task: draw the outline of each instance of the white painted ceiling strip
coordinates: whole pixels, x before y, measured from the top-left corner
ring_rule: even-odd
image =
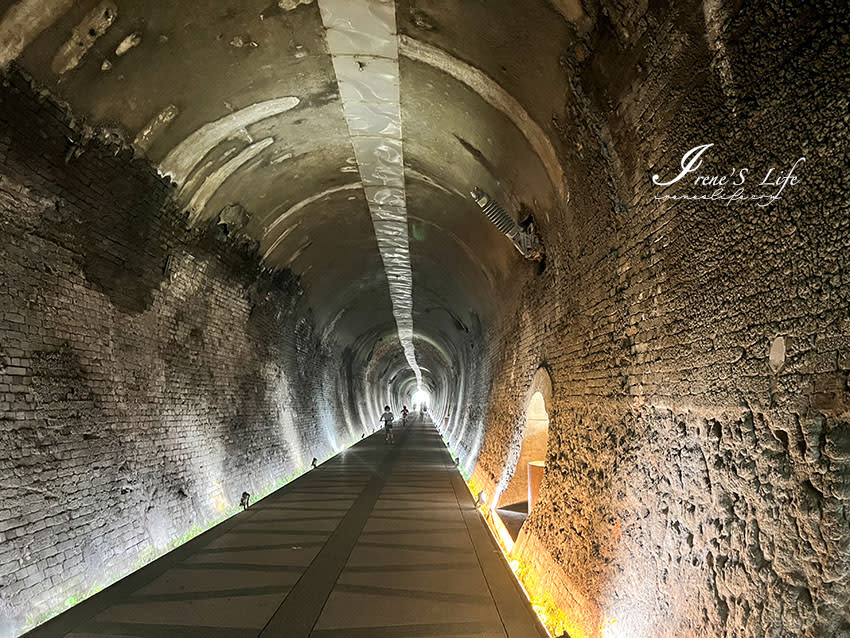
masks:
[[[399,89],[398,41],[394,0],[318,0],[337,79],[344,112],[387,278],[399,339],[409,364],[421,387],[422,375],[416,361],[413,343],[413,317],[412,313],[413,285],[409,251]]]
[[[275,141],[271,136],[247,147],[243,151],[210,174],[196,191],[189,202],[188,207],[191,212],[191,219],[194,220],[198,218],[212,197],[221,185],[241,167],[256,156]]]
[[[250,125],[265,119],[273,117],[295,108],[301,101],[296,97],[284,97],[253,104],[238,111],[231,113],[201,127],[172,149],[160,165],[160,172],[173,178],[179,185],[183,185],[193,170],[202,160],[207,153],[219,144]]]

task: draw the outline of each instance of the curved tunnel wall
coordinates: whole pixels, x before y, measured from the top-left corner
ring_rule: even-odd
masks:
[[[847,342],[847,174],[840,166],[847,151],[847,128],[838,115],[847,105],[839,86],[850,77],[850,61],[831,44],[848,36],[834,21],[838,5],[735,5],[706,2],[629,11],[604,2],[609,17],[598,16],[584,60],[563,59],[570,84],[567,115],[558,121],[570,197],[570,222],[542,223],[548,265],[503,315],[496,334],[513,336],[496,351],[484,442],[472,480],[473,492],[483,488],[491,502],[522,439],[523,401],[537,367],[545,362],[554,380],[549,450],[541,501],[525,525],[512,555],[523,563],[532,597],[558,597],[561,626],[576,636],[837,635],[850,631],[846,519],[849,425]],[[706,169],[711,174],[746,166],[761,179],[771,166],[789,167],[805,155],[805,182],[769,206],[658,200],[649,175],[674,171],[687,149],[713,142]],[[786,55],[763,45],[781,41]]]
[[[36,90],[24,75],[13,69],[4,79],[0,117],[6,136],[2,139],[3,309],[2,382],[4,386],[2,491],[4,502],[17,501],[17,508],[3,509],[3,572],[9,574],[0,597],[4,633],[14,634],[66,608],[232,513],[245,489],[256,499],[309,468],[312,457],[322,460],[377,428],[379,409],[388,399],[397,411],[411,392],[411,372],[379,293],[369,299],[368,317],[328,326],[322,297],[304,289],[303,279],[287,268],[268,269],[250,236],[242,231],[238,209],[201,223],[180,211],[179,190],[112,134],[74,122],[67,106]],[[440,298],[431,293],[418,305],[435,337],[415,341],[436,415],[446,413],[452,392],[458,407],[470,380],[484,378],[467,353],[483,346],[476,312],[467,309],[466,324],[440,307]],[[351,343],[351,327],[371,320],[370,331]]]
[[[492,498],[509,482],[522,439],[525,399],[541,364],[552,374],[549,454],[541,498],[516,544],[534,596],[554,598],[560,625],[576,636],[817,635],[848,631],[848,331],[846,128],[847,38],[838,4],[699,2],[623,5],[605,0],[456,3],[399,1],[396,5],[416,352],[436,419],[474,487]],[[14,575],[0,590],[0,618],[16,629],[115,577],[231,507],[247,484],[259,493],[372,429],[385,401],[398,409],[410,392],[410,372],[395,333],[392,307],[315,2],[289,10],[269,2],[204,3],[188,18],[178,7],[141,1],[61,3],[5,2],[0,62],[13,60],[79,114],[118,131],[105,143],[11,71],[2,90],[3,150],[3,361],[3,498],[0,563]],[[746,165],[759,172],[806,155],[803,182],[770,207],[659,201],[649,175],[671,171],[687,149],[709,142],[715,170]],[[532,213],[548,250],[545,271],[524,262],[467,197],[470,186],[482,186],[517,216]],[[118,8],[75,56],[65,42],[101,5]],[[152,166],[179,178],[174,191],[158,179]],[[134,140],[135,161],[114,139]]]
[[[3,330],[0,348],[0,379],[3,387],[0,474],[3,585],[0,591],[0,636],[13,635],[117,579],[235,510],[244,490],[256,499],[309,468],[312,458],[325,459],[370,431],[343,412],[350,391],[333,342],[320,339],[299,279],[290,272],[263,270],[254,251],[214,225],[192,231],[171,200],[173,191],[144,161],[131,161],[132,152],[107,140],[80,141],[85,131],[67,126],[64,108],[34,93],[28,82],[13,73],[4,82],[1,107],[3,168],[0,195]]]

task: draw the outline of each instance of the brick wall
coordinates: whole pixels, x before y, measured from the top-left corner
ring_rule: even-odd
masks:
[[[170,205],[172,190],[153,169],[107,138],[73,124],[62,107],[33,91],[21,75],[11,73],[0,90],[0,440],[0,635],[20,630],[118,578],[234,509],[243,490],[259,495],[307,468],[313,456],[323,459],[354,437],[336,413],[346,394],[333,344],[320,344],[297,280],[290,273],[262,273],[252,252],[216,227],[188,232],[183,216]]]
[[[565,56],[562,63],[571,85],[568,112],[555,115],[571,197],[567,210],[542,227],[549,265],[541,277],[530,275],[514,309],[491,331],[493,383],[483,448],[471,482],[492,496],[514,470],[506,465],[522,441],[523,399],[538,365],[548,365],[554,388],[544,492],[523,532],[516,554],[536,572],[533,586],[558,598],[574,636],[850,636],[850,395],[850,225],[848,159],[848,33],[838,3],[655,3],[639,13],[602,1],[582,59]],[[746,165],[762,175],[772,166],[786,168],[802,155],[801,181],[772,206],[655,200],[651,175],[672,173],[686,149],[714,142],[707,165],[721,173]],[[785,347],[782,366],[771,366],[770,349],[777,355]]]
[[[446,400],[451,414],[447,436],[489,501],[511,478],[523,435],[524,399],[538,367],[545,364],[553,380],[546,477],[541,498],[518,543],[518,554],[537,574],[536,587],[557,597],[576,636],[850,636],[850,521],[850,421],[847,378],[850,370],[850,212],[847,205],[849,44],[844,6],[837,2],[738,3],[730,0],[636,3],[584,0],[590,22],[560,60],[570,88],[565,109],[551,118],[571,196],[561,210],[536,215],[548,250],[544,274],[517,271],[516,294],[503,290],[502,317],[479,328],[452,353],[458,392]],[[345,361],[316,341],[306,302],[293,277],[261,275],[251,254],[213,229],[189,233],[168,203],[170,192],[151,169],[99,136],[86,142],[83,127],[68,127],[66,114],[13,75],[0,103],[2,340],[0,456],[0,617],[15,626],[99,585],[228,509],[246,486],[260,492],[349,436],[333,427],[335,405],[356,412]],[[713,142],[709,166],[719,173],[747,165],[760,174],[805,156],[800,182],[772,206],[659,201],[650,175],[671,172],[686,149]]]

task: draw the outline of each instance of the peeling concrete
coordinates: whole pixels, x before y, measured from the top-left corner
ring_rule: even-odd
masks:
[[[586,18],[586,15],[583,9],[581,0],[551,0],[559,12],[568,20],[572,22],[577,23]]]
[[[111,0],[105,0],[94,7],[74,29],[71,37],[59,50],[53,60],[51,67],[54,72],[61,75],[77,67],[96,41],[106,33],[118,16],[118,6]]]
[[[142,36],[138,33],[132,33],[124,38],[117,47],[114,54],[119,57],[125,54],[135,47],[139,46],[142,42]]]
[[[161,163],[160,167],[163,174],[169,176],[182,185],[194,168],[210,150],[225,140],[254,123],[287,112],[299,105],[300,101],[297,97],[283,97],[254,104],[229,114],[198,129],[173,149]]]
[[[204,209],[209,201],[225,181],[231,177],[245,164],[256,157],[275,142],[274,138],[266,138],[250,145],[207,177],[193,194],[187,207],[191,212],[191,218],[196,219]]]
[[[709,47],[714,53],[714,59],[712,65],[717,74],[727,98],[733,99],[737,94],[730,56],[726,46],[726,31],[729,20],[729,11],[722,0],[704,0],[703,8],[706,36]]]
[[[769,352],[769,363],[770,367],[774,372],[778,372],[785,364],[786,352],[786,347],[785,338],[781,336],[778,336],[772,340]]]
[[[259,47],[259,43],[253,40],[250,36],[244,35],[237,35],[232,38],[230,42],[230,46],[236,48],[255,48]]]
[[[291,11],[298,8],[299,6],[312,4],[314,0],[278,0],[277,4],[279,8],[280,8],[286,11]]]
[[[0,21],[0,68],[6,67],[10,62],[17,58],[31,41],[63,15],[73,6],[75,0],[20,0],[9,7]]]
[[[179,109],[174,105],[169,105],[155,116],[137,135],[133,143],[134,148],[141,153],[145,153],[154,141],[163,131],[179,114]]]

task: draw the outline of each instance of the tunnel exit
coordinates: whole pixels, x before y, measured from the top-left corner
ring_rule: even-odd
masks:
[[[430,404],[431,399],[430,394],[427,390],[420,388],[411,395],[411,405],[415,408],[427,408]]]

